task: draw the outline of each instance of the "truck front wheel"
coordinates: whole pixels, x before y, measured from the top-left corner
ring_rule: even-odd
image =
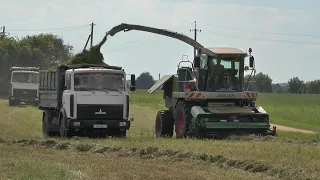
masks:
[[[59,129],[60,133],[60,137],[65,138],[71,138],[72,136],[71,130],[69,129],[67,129],[67,119],[63,116],[60,123]]]
[[[125,130],[116,129],[112,131],[113,136],[119,138],[125,138],[126,136],[127,131]]]

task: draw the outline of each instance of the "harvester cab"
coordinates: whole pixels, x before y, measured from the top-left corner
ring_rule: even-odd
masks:
[[[157,113],[155,124],[155,136],[160,137],[167,136],[172,137],[175,128],[176,137],[180,138],[188,136],[222,136],[237,133],[267,135],[276,135],[276,129],[270,130],[269,115],[262,107],[254,105],[258,94],[252,91],[248,91],[248,84],[244,83],[245,72],[251,70],[251,76],[255,74],[254,57],[251,55],[252,49],[249,49],[249,53],[237,48],[206,48],[198,42],[188,36],[169,30],[139,25],[123,23],[112,28],[105,34],[112,36],[122,31],[127,32],[133,30],[148,32],[173,38],[184,42],[197,49],[197,55],[192,63],[188,61],[192,67],[181,66],[181,63],[187,62],[183,59],[178,65],[177,73],[172,75],[165,75],[148,90],[149,94],[155,92],[158,88],[163,87],[163,97],[167,110],[162,110]],[[244,59],[249,56],[249,66],[245,66]]]

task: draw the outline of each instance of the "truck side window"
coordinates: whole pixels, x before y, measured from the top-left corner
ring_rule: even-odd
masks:
[[[71,88],[71,74],[68,74],[66,77],[66,83],[65,81],[66,85],[66,90],[70,90]]]

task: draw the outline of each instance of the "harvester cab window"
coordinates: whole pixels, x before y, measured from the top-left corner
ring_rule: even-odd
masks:
[[[201,55],[200,58],[200,67],[198,71],[199,73],[198,81],[198,85],[200,89],[204,89],[205,83],[205,78],[206,74],[208,67],[207,69],[207,64],[208,56],[206,55]]]
[[[235,58],[223,58],[217,57],[219,58],[214,58],[210,59],[210,63],[208,83],[209,84],[208,89],[211,91],[216,91],[227,90],[238,91],[239,89],[240,82],[239,73],[240,65],[240,61]]]
[[[178,75],[179,87],[179,91],[181,92],[185,91],[186,84],[189,84],[185,81],[188,81],[193,80],[191,73],[192,69],[187,67],[182,67],[184,68],[179,68],[178,71]]]

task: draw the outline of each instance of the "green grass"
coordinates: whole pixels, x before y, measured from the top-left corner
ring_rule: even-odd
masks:
[[[320,134],[307,134],[303,133],[291,132],[278,131],[278,136],[280,137],[292,139],[299,140],[312,140],[310,141],[316,140],[320,140]]]
[[[199,179],[208,180],[214,177],[219,177],[223,179],[238,180],[268,179],[268,176],[261,174],[252,174],[248,172],[230,168],[222,171],[219,167],[211,166],[203,162],[181,161],[176,161],[165,159],[151,159],[145,160],[141,158],[122,156],[120,152],[97,154],[93,152],[83,153],[77,153],[71,150],[60,151],[44,148],[26,147],[22,147],[18,145],[0,145],[0,153],[6,156],[0,156],[0,180],[10,179],[29,180],[57,180],[55,179],[64,180],[114,180],[131,179],[135,180],[142,179],[149,179],[170,180],[183,179],[190,180]]]
[[[260,93],[258,98],[256,104],[262,107],[270,114],[270,118],[271,122],[277,124],[302,129],[315,131],[320,133],[320,95],[288,94],[272,94]],[[155,109],[159,109],[164,108],[164,101],[162,98],[162,92],[158,91],[151,94],[148,93],[147,90],[139,90],[130,96],[131,102],[136,104],[147,105]]]

